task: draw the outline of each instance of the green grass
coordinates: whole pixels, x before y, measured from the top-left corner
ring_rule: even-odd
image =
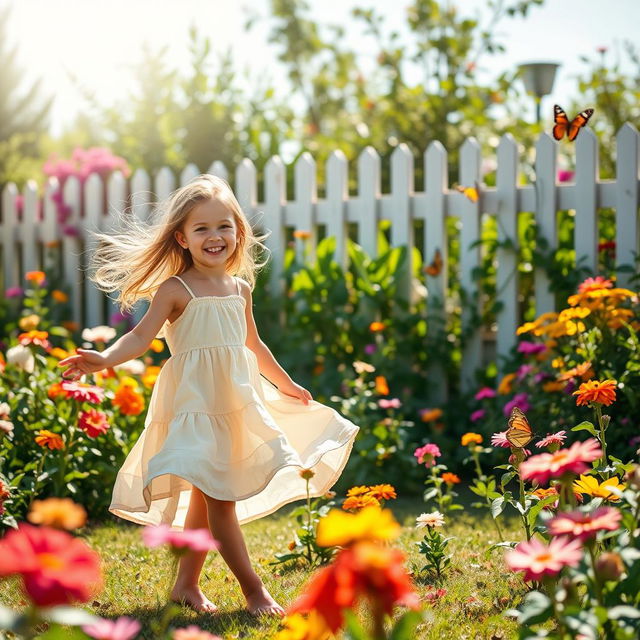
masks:
[[[508,573],[503,562],[503,550],[487,551],[488,546],[497,540],[494,524],[486,513],[467,507],[465,511],[452,512],[443,531],[444,535],[456,537],[448,545],[453,556],[450,568],[441,585],[448,593],[434,605],[424,605],[425,620],[419,627],[414,638],[470,640],[515,637],[517,625],[502,615],[502,611],[517,605],[526,590],[519,575]],[[159,617],[171,585],[171,556],[165,549],[146,549],[141,540],[141,527],[115,521],[88,528],[84,533],[91,546],[100,551],[104,563],[105,589],[85,608],[103,617],[133,616],[144,625],[140,638],[154,638],[149,623]],[[185,608],[170,622],[173,628],[195,625],[225,638],[262,639],[272,637],[280,626],[277,620],[255,620],[244,610],[245,602],[238,584],[218,554],[212,553],[205,564],[201,581],[203,592],[221,608],[215,616],[199,614]],[[285,551],[295,525],[287,518],[294,505],[288,505],[274,514],[243,526],[246,542],[255,567],[275,599],[286,608],[301,591],[310,574],[305,568],[285,569],[269,565],[275,552]],[[414,529],[415,519],[420,513],[434,510],[417,498],[406,498],[388,502],[396,518],[403,526],[402,534],[393,545],[406,553],[409,568],[412,562],[420,568],[423,563],[415,542],[422,538],[421,530]],[[15,609],[23,600],[16,579],[0,582],[0,602]],[[502,526],[506,540],[519,540],[523,537],[515,520]],[[417,590],[422,597],[428,590],[429,580],[417,579]]]

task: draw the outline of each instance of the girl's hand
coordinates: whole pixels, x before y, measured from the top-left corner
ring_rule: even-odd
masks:
[[[286,395],[298,398],[298,399],[302,400],[305,405],[309,405],[309,401],[313,399],[310,392],[301,386],[296,383],[292,381],[284,384],[278,387],[279,391]]]
[[[76,348],[76,354],[63,359],[58,362],[58,366],[62,366],[71,365],[62,373],[62,377],[66,380],[77,380],[85,374],[92,373],[103,370],[107,367],[107,358],[98,351]]]

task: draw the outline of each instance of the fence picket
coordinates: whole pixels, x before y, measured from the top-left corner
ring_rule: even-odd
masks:
[[[597,192],[598,170],[598,161],[597,138],[591,129],[584,128],[576,140],[576,170],[574,191],[575,195],[575,225],[574,242],[577,264],[583,264],[593,271],[597,268],[598,222],[598,196]]]
[[[346,268],[347,264],[346,241],[348,234],[346,215],[346,203],[348,196],[348,168],[346,156],[340,151],[334,151],[328,159],[326,172],[327,178],[327,184],[326,189],[328,209],[328,219],[326,231],[326,236],[332,236],[336,238],[336,246],[334,256],[337,263]]]

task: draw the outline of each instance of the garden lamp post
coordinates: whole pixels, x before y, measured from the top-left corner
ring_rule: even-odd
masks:
[[[554,81],[557,69],[560,65],[556,63],[538,62],[532,62],[518,65],[519,74],[523,81],[526,91],[535,96],[536,112],[536,122],[539,123],[541,118],[541,101],[542,97],[551,93],[553,88]]]

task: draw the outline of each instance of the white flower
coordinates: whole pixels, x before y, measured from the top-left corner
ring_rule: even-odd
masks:
[[[146,371],[146,367],[143,361],[138,359],[133,359],[114,366],[114,370],[122,370],[131,375],[141,375]]]
[[[14,426],[12,422],[6,420],[0,419],[0,432],[3,432],[8,435],[13,432]]]
[[[10,415],[10,407],[8,403],[4,402],[0,402],[0,419],[4,419]]]
[[[364,372],[368,372],[370,373],[375,371],[375,367],[371,364],[360,361],[354,361],[352,364],[357,374],[361,374]]]
[[[114,328],[107,326],[102,325],[92,328],[85,328],[82,332],[82,338],[87,341],[95,343],[99,342],[104,343],[108,342],[114,338],[116,334],[116,330]]]
[[[443,526],[444,522],[444,517],[439,511],[435,511],[428,514],[424,513],[416,518],[416,528],[427,527],[438,527]]]
[[[35,362],[34,357],[30,349],[23,345],[19,344],[9,349],[6,353],[6,359],[8,364],[12,364],[25,371],[28,373],[33,373]]]

